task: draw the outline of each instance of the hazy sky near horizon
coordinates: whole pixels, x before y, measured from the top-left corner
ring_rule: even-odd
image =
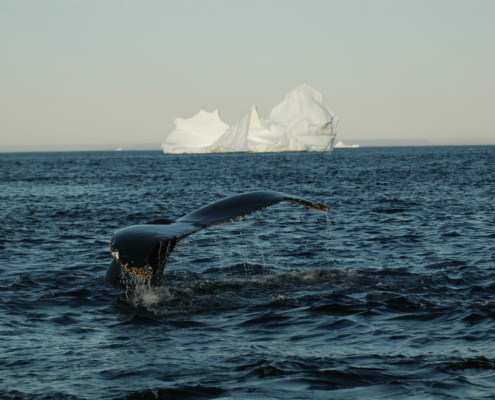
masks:
[[[160,143],[173,128],[175,117],[190,118],[201,109],[211,112],[219,108],[221,119],[231,125],[256,103],[261,118],[265,117],[289,90],[305,82],[322,92],[326,103],[340,118],[338,139],[443,139],[467,137],[490,138],[495,136],[492,119],[495,100],[495,0],[367,0],[327,1],[256,0],[104,1],[96,0],[74,1],[0,1],[0,145],[36,145]]]

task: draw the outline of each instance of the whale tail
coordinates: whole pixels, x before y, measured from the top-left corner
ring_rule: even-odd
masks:
[[[114,258],[105,277],[105,282],[115,282],[121,276],[121,268],[134,275],[148,277],[155,286],[159,284],[169,256],[179,241],[188,236],[202,229],[243,217],[260,210],[283,201],[299,204],[320,211],[328,211],[328,207],[299,197],[279,192],[267,191],[256,191],[242,194],[226,198],[207,205],[175,221],[160,219],[148,222],[147,224],[131,226],[115,232],[110,243],[110,249]]]

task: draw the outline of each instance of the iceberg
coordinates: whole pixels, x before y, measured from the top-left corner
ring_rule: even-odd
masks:
[[[255,104],[251,107],[247,114],[230,126],[221,121],[217,109],[212,114],[202,110],[195,116],[189,119],[175,119],[176,128],[165,140],[162,145],[164,153],[209,153],[232,152],[276,152],[299,151],[331,151],[337,131],[338,118],[323,102],[323,95],[307,84],[303,84],[290,91],[282,102],[273,108],[268,118],[260,119]]]
[[[303,151],[307,150],[304,144],[298,141],[292,136],[282,127],[273,125],[268,129],[261,124],[257,111],[256,106],[253,105],[248,113],[236,123],[228,128],[222,136],[212,144],[211,148],[212,152],[271,152],[294,151]]]
[[[187,119],[175,118],[176,129],[169,134],[162,145],[164,153],[206,153],[211,152],[208,148],[213,142],[222,136],[229,126],[220,119],[218,109],[210,113],[200,109],[200,112],[191,118]]]
[[[360,147],[359,144],[348,145],[343,142],[344,141],[340,141],[335,144],[334,148],[358,148]]]
[[[262,121],[264,126],[279,125],[283,127],[293,136],[307,147],[307,150],[320,151],[331,150],[337,131],[337,126],[339,119],[323,102],[323,95],[317,90],[306,84],[302,84],[291,91],[287,94],[283,102],[274,107],[268,118]]]

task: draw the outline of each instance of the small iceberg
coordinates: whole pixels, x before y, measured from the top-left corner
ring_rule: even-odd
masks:
[[[343,141],[338,141],[334,146],[334,148],[359,148],[359,144],[350,145],[346,145]]]

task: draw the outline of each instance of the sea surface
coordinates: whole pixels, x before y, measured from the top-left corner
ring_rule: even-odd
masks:
[[[158,151],[37,153],[0,154],[0,399],[495,399],[495,146],[471,147],[398,147],[339,149],[325,153],[165,155]],[[114,230],[160,218],[175,219],[209,203],[229,196],[255,190],[277,190],[329,205],[328,214],[293,204],[280,204],[234,222],[206,229],[179,243],[169,260],[161,287],[137,286],[134,290],[103,283],[111,258],[108,244]]]

